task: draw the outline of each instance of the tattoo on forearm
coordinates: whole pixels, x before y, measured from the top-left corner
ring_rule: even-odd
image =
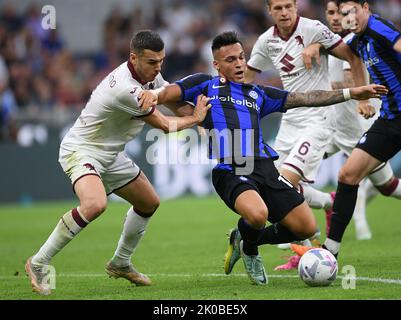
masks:
[[[317,91],[312,91],[304,93],[293,92],[289,94],[285,106],[286,109],[290,109],[300,107],[318,107],[331,105],[343,102],[345,101],[342,90],[330,91],[315,90]]]

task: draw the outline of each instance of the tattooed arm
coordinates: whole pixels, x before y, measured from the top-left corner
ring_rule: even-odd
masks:
[[[344,95],[343,90],[327,91],[317,90],[304,93],[299,92],[295,92],[289,93],[284,107],[286,110],[295,108],[300,107],[319,107],[328,106],[346,101]],[[380,96],[388,93],[388,90],[382,85],[372,85],[352,88],[348,90],[350,90],[351,98],[357,100],[363,100],[371,98],[380,98]]]

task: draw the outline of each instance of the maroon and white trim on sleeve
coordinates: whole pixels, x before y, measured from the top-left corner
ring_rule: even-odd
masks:
[[[343,43],[343,41],[341,38],[339,41],[329,48],[326,50],[330,51],[334,49],[338,46]]]

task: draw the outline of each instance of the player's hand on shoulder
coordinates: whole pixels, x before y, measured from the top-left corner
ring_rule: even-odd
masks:
[[[320,56],[320,50],[322,46],[320,43],[313,43],[304,49],[303,54],[302,52],[304,64],[307,70],[311,70],[313,67],[313,61],[314,59],[319,67],[320,67],[321,63]]]
[[[198,122],[199,123],[203,122],[203,121],[205,118],[209,109],[210,109],[212,105],[210,104],[209,103],[210,98],[203,95],[199,95],[197,98],[197,102],[195,107],[193,115],[195,116]]]
[[[158,97],[157,93],[153,90],[142,90],[138,95],[138,105],[141,111],[145,111],[157,105],[158,103]]]

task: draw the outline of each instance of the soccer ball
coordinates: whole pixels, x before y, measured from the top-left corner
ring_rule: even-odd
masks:
[[[336,278],[338,270],[338,266],[336,258],[328,251],[324,249],[320,248],[315,248],[306,252],[301,258],[299,262],[298,268],[298,272],[300,277],[307,285],[315,287],[320,286],[329,286]]]

